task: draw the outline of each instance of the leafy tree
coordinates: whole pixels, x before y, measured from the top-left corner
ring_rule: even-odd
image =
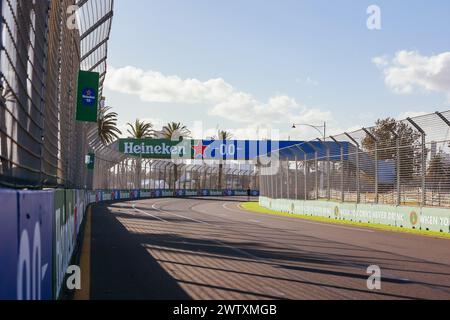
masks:
[[[417,171],[420,170],[421,158],[422,152],[420,146],[421,146],[420,133],[419,133],[405,122],[399,122],[392,118],[388,118],[384,119],[380,119],[376,122],[376,126],[369,130],[372,135],[378,140],[377,146],[378,150],[378,160],[397,160],[397,142],[396,135],[398,135],[400,144],[400,151],[399,149],[401,175],[402,179],[410,180]],[[362,144],[363,148],[374,156],[375,146],[375,141],[368,135],[363,139]]]

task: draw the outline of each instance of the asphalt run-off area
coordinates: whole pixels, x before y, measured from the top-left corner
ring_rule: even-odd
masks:
[[[84,281],[84,289],[77,293],[75,298],[101,300],[108,299],[194,299],[273,300],[300,299],[341,300],[360,299],[450,299],[450,257],[448,253],[449,240],[429,237],[349,226],[344,226],[262,214],[246,211],[239,206],[248,198],[218,198],[158,199],[140,200],[116,203],[102,203],[94,205],[88,218],[81,257]],[[373,265],[380,266],[381,272],[381,290],[369,290],[367,284],[368,277],[367,268]]]

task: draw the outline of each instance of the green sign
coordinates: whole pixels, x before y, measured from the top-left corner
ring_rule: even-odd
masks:
[[[97,118],[99,101],[99,73],[83,71],[79,71],[78,80],[77,105],[76,120],[86,122],[97,122]]]
[[[86,161],[87,169],[90,170],[94,170],[95,164],[95,154],[91,153],[89,153],[86,157]]]
[[[187,140],[175,141],[163,139],[150,139],[146,140],[132,139],[121,139],[119,142],[119,151],[126,155],[144,158],[165,159],[182,158],[192,159],[192,140]]]

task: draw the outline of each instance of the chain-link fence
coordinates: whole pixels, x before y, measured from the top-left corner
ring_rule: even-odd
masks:
[[[0,0],[1,23],[0,64],[1,79],[0,98],[0,186],[23,188],[63,187],[78,188],[89,186],[89,177],[85,164],[85,156],[91,147],[87,132],[96,126],[75,122],[77,74],[80,69],[100,72],[102,84],[106,73],[107,44],[111,27],[113,0],[41,0],[37,1],[23,0]],[[74,20],[76,25],[70,26]]]
[[[329,137],[325,141],[319,139],[288,148],[271,155],[279,157],[280,167],[275,175],[261,175],[261,195],[275,199],[322,200],[370,204],[450,207],[450,110],[421,116],[399,121],[392,119],[381,120],[373,127]]]
[[[94,183],[94,189],[117,189],[132,190],[136,189],[155,190],[259,190],[259,182],[258,173],[255,166],[250,164],[220,164],[209,161],[196,161],[162,160],[131,158],[122,156],[119,160],[111,161],[97,153],[95,160]]]

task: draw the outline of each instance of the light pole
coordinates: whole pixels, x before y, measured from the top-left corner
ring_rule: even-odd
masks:
[[[305,126],[310,127],[318,131],[322,136],[323,133],[323,141],[327,140],[326,139],[326,133],[327,125],[325,121],[324,124],[321,126],[317,126],[309,124],[293,124],[292,128],[295,129],[299,126]]]

